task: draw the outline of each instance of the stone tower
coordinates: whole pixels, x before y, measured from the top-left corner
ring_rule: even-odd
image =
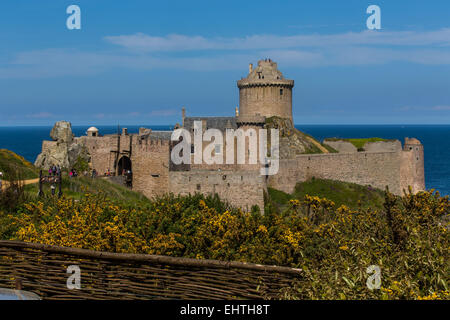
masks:
[[[424,148],[420,141],[414,138],[405,138],[404,149],[406,151],[412,152],[412,159],[410,159],[409,163],[411,166],[410,178],[412,182],[408,184],[411,185],[414,193],[419,192],[417,191],[425,190],[425,183],[424,160]]]
[[[269,117],[276,116],[292,120],[292,89],[294,85],[294,80],[285,79],[282,74],[277,68],[277,64],[269,59],[258,61],[257,67],[253,68],[252,64],[249,65],[249,73],[247,77],[236,82],[239,89],[240,101],[239,114],[242,118],[257,116]]]

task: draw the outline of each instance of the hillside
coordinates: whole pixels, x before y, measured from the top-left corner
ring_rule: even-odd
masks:
[[[24,158],[9,150],[4,149],[0,149],[0,171],[3,172],[4,180],[14,180],[18,178],[23,179],[34,179],[39,176],[37,167],[36,169],[33,164],[26,160]]]
[[[306,195],[313,196],[317,196],[321,198],[325,198],[335,202],[337,206],[344,205],[356,210],[360,205],[363,208],[383,209],[384,199],[384,192],[381,190],[352,183],[316,178],[305,182],[298,183],[295,188],[295,190],[292,194],[288,194],[281,191],[270,188],[268,188],[270,200],[279,208],[283,209],[291,199],[297,199],[302,200]]]
[[[84,177],[70,178],[66,176],[63,176],[62,192],[65,197],[80,200],[86,193],[90,193],[104,196],[104,197],[116,200],[128,205],[136,205],[148,203],[150,200],[140,193],[132,191],[126,187],[111,182],[105,178],[97,178],[93,179],[89,177]],[[25,192],[31,196],[36,196],[38,192],[38,185],[36,184],[25,186]],[[43,189],[44,192],[47,197],[51,196],[50,184],[44,184]]]

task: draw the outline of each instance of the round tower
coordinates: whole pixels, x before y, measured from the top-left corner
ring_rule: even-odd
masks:
[[[412,159],[409,160],[412,162],[408,163],[412,166],[412,171],[408,173],[412,176],[408,177],[412,180],[411,186],[413,190],[413,193],[417,193],[419,191],[425,190],[426,186],[425,185],[424,157],[424,147],[418,139],[414,138],[410,138],[406,137],[403,150],[407,151],[412,152]]]
[[[285,79],[282,74],[277,68],[277,64],[269,59],[258,61],[258,64],[254,69],[252,64],[249,65],[249,73],[247,77],[236,82],[239,89],[240,100],[239,113],[239,117],[247,117],[260,116],[269,117],[276,116],[292,120],[292,89],[294,85],[294,80]]]

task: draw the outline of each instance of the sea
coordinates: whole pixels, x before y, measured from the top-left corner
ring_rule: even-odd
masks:
[[[313,136],[320,141],[328,137],[345,138],[363,138],[376,137],[388,139],[398,139],[403,143],[405,137],[413,137],[419,139],[424,146],[425,158],[425,174],[426,188],[438,190],[443,195],[450,195],[450,125],[296,125],[296,128]],[[48,126],[18,126],[16,127],[0,127],[0,149],[9,149],[22,156],[30,162],[34,162],[41,150],[42,140],[50,140],[49,134],[52,127]],[[122,126],[127,128],[129,133],[137,133],[140,127],[150,128],[154,130],[173,130],[171,126],[142,125]],[[103,134],[112,134],[117,132],[117,126],[98,126],[99,132]],[[73,126],[72,130],[76,136],[86,135],[87,126]]]

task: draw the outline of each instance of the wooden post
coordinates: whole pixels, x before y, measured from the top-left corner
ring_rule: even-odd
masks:
[[[44,195],[42,188],[42,168],[39,172],[39,189],[38,196],[41,197]]]

